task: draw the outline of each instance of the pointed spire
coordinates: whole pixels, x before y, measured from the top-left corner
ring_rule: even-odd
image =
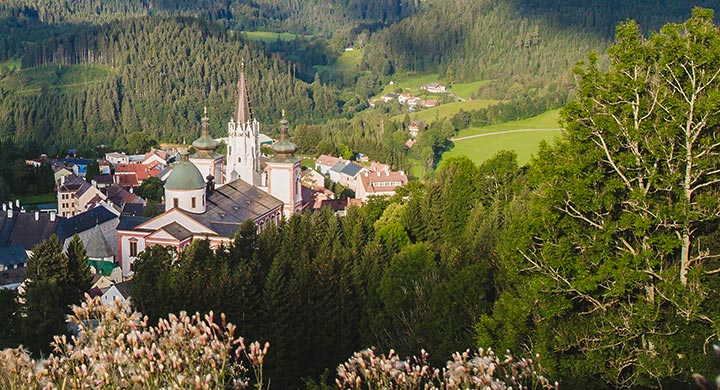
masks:
[[[204,106],[204,115],[202,119],[202,128],[201,137],[209,137],[209,119],[207,115],[207,106]]]
[[[245,63],[242,59],[241,66],[241,71],[240,78],[237,84],[237,104],[234,117],[235,123],[245,123],[253,119],[252,111],[249,99],[245,78]]]

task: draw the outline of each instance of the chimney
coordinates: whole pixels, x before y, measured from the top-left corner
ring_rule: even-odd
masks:
[[[19,208],[20,208],[20,200],[18,199],[16,199],[16,207]]]
[[[97,188],[97,181],[93,179],[92,181],[91,179],[91,182],[92,186]]]
[[[13,218],[13,209],[11,208],[7,211],[7,215],[9,219]]]
[[[386,171],[386,176],[390,176],[390,171]]]
[[[51,211],[50,214],[50,221],[53,222],[55,221],[56,217],[56,213],[55,211]]]
[[[34,214],[35,221],[38,221],[39,220],[39,216],[40,212],[39,211],[35,211]]]
[[[403,170],[401,170],[400,173],[401,176],[404,176],[405,174]]]
[[[379,172],[377,172],[377,176],[380,177],[381,175],[381,173]]]
[[[7,210],[7,206],[4,202],[3,204],[3,211],[6,212]]]

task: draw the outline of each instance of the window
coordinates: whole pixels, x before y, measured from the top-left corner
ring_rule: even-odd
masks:
[[[238,158],[238,163],[242,162],[241,161],[241,159],[239,156]]]
[[[178,208],[179,206],[179,199],[177,198],[173,198],[173,207]]]
[[[191,208],[196,208],[196,197],[192,197],[191,200]]]
[[[202,198],[202,206],[205,206],[205,196],[203,193]]]
[[[136,257],[138,253],[137,241],[135,240],[131,240],[129,243],[129,249],[130,257]]]

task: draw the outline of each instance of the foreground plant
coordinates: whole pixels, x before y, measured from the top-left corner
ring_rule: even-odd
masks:
[[[184,312],[159,321],[158,326],[148,326],[147,318],[141,319],[141,313],[132,311],[127,304],[104,305],[97,299],[87,298],[82,305],[73,307],[73,313],[67,321],[79,331],[69,341],[66,336],[56,336],[53,345],[55,352],[46,361],[34,362],[22,348],[2,351],[0,362],[0,388],[67,389],[133,389],[212,389],[221,388],[244,389],[250,387],[246,369],[241,362],[241,357],[249,359],[255,371],[261,368],[268,344],[262,350],[257,342],[246,348],[243,339],[234,335],[235,326],[226,322],[223,314],[219,325],[212,314],[187,316]],[[256,375],[255,388],[263,388],[262,375]]]
[[[451,359],[442,370],[430,367],[427,362],[427,354],[423,349],[420,358],[415,357],[402,360],[391,350],[388,356],[383,355],[377,356],[372,348],[355,353],[347,362],[339,366],[337,384],[340,389],[407,389],[420,390],[489,389],[524,389],[532,387],[539,387],[549,389],[557,388],[557,383],[551,385],[546,379],[537,373],[542,369],[537,358],[516,360],[508,353],[503,359],[498,356],[490,349],[486,350],[481,349],[473,353],[468,350],[462,353],[455,353]]]

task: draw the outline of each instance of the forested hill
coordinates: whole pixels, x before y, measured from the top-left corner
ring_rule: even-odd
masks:
[[[695,5],[720,10],[720,1],[714,0],[691,1],[687,0],[581,0],[577,1],[553,0],[528,1],[514,0],[433,0],[424,2],[421,11],[373,35],[364,59],[366,66],[382,74],[411,71],[422,73],[438,72],[449,81],[497,80],[486,92],[500,98],[513,98],[523,94],[533,96],[539,93],[573,89],[572,68],[576,62],[583,59],[592,51],[602,53],[614,35],[617,24],[628,19],[635,19],[646,32],[657,30],[665,23],[681,21],[687,18]]]
[[[343,32],[357,26],[377,24],[389,24],[415,13],[419,8],[419,0],[209,0],[75,0],[71,1],[57,0],[5,0],[0,7],[0,13],[23,13],[30,17],[35,17],[47,24],[68,23],[99,23],[140,16],[188,16],[201,18],[212,22],[216,22],[239,29],[252,29],[277,30],[308,34],[321,34],[328,37],[338,32]]]

